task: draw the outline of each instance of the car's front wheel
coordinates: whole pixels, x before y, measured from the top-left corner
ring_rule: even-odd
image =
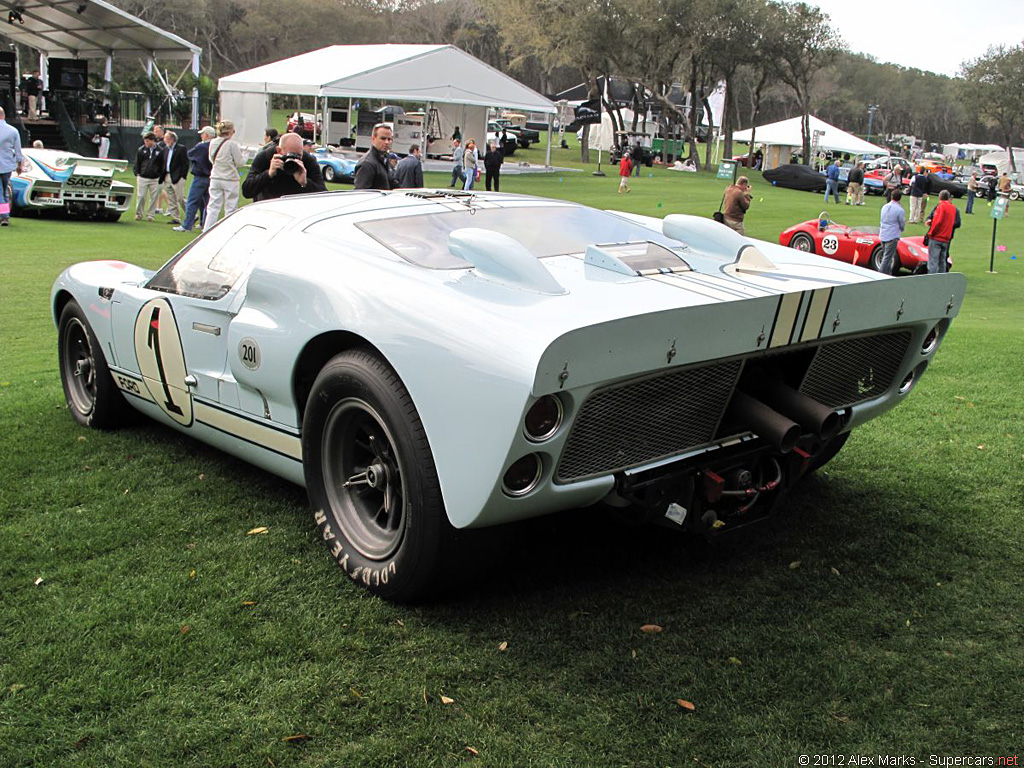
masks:
[[[403,602],[425,597],[436,587],[454,532],[446,513],[428,440],[411,397],[394,370],[372,351],[359,349],[338,354],[324,366],[312,387],[303,420],[302,448],[306,486],[320,533],[336,562],[352,579],[380,597]]]
[[[811,253],[815,252],[814,244],[812,238],[805,233],[801,233],[797,232],[792,238],[789,244],[790,247],[803,252]]]
[[[335,179],[335,171],[333,167],[328,165],[322,167],[324,180],[328,182],[333,182]]]
[[[78,303],[71,299],[64,308],[59,321],[58,347],[60,372],[67,405],[75,420],[87,427],[109,429],[119,425],[123,420],[128,407],[114,381],[105,360],[101,346]]]

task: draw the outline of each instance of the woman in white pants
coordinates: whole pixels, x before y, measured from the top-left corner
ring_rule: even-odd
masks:
[[[237,209],[239,194],[239,179],[238,168],[245,163],[239,144],[232,138],[235,132],[233,122],[225,120],[217,124],[217,137],[210,142],[209,155],[212,165],[209,190],[210,197],[205,216],[204,228],[208,229],[216,223],[223,208],[226,218]]]

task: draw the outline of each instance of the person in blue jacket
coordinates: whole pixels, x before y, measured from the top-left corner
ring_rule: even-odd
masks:
[[[830,192],[834,197],[836,204],[841,203],[838,189],[840,172],[839,161],[837,158],[828,168],[826,172],[826,186],[824,202],[828,203]]]

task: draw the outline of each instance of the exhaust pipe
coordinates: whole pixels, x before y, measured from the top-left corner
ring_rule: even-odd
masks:
[[[738,390],[734,393],[726,414],[727,421],[753,431],[781,453],[787,453],[794,448],[802,433],[799,425],[753,397]]]
[[[841,420],[837,412],[797,391],[775,378],[764,376],[753,382],[751,388],[757,398],[776,411],[798,423],[805,433],[810,432],[825,440],[831,438],[838,430],[841,425]]]

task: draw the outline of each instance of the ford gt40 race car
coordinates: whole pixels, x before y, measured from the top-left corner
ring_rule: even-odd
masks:
[[[325,182],[354,183],[354,174],[357,161],[350,157],[332,152],[326,148],[318,148],[313,155],[320,167]]]
[[[803,252],[815,254],[879,271],[882,260],[882,249],[878,227],[866,226],[845,226],[829,220],[824,212],[819,219],[802,222],[786,229],[779,235],[779,243]],[[901,239],[897,247],[902,267],[912,273],[926,271],[928,252],[921,237]]]
[[[114,179],[115,172],[126,170],[127,161],[121,160],[90,158],[64,151],[54,150],[24,149],[23,154],[26,161],[23,173],[11,177],[12,198],[12,212],[20,214],[52,211],[109,221],[117,221],[123,212],[128,209],[134,190],[132,186]]]
[[[87,427],[113,427],[131,408],[307,488],[320,536],[342,571],[369,591],[394,601],[420,598],[462,571],[453,565],[464,531],[602,502],[674,529],[715,536],[766,518],[790,486],[837,454],[851,430],[904,401],[925,372],[963,301],[965,278],[954,273],[896,279],[738,234],[710,219],[676,215],[661,219],[597,210],[569,202],[523,196],[429,190],[340,192],[288,197],[245,206],[197,238],[155,272],[117,261],[79,263],[59,275],[51,294],[64,392],[72,416]]]

